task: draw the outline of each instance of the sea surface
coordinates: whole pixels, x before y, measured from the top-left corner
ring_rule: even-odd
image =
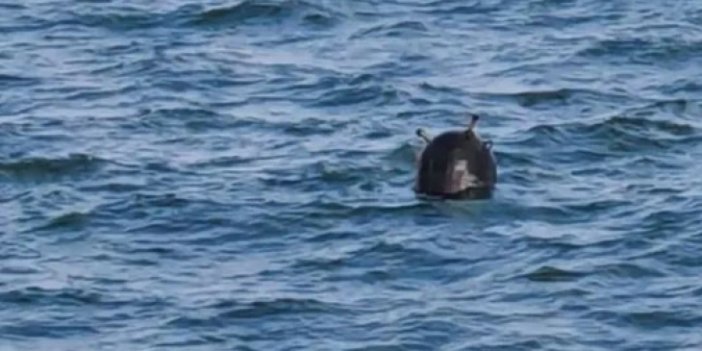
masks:
[[[692,0],[229,0],[89,0],[0,0],[0,351],[39,350],[555,350],[702,350],[702,1]],[[468,125],[469,113],[480,114],[479,135],[493,142],[498,165],[498,187],[492,199],[472,202],[421,200],[412,192],[419,126],[436,134]]]

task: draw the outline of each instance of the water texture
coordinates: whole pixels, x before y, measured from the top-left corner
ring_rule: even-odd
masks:
[[[296,0],[120,1],[0,0],[0,350],[698,350],[702,347],[702,75],[702,2],[694,0],[659,1],[551,0]],[[466,125],[468,111],[482,115],[479,132],[495,144],[500,183],[493,199],[471,203],[419,201],[412,192],[417,126],[435,133]]]

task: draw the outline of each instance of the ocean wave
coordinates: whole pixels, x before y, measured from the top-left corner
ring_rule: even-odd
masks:
[[[44,29],[66,30],[73,28],[101,28],[113,31],[130,31],[157,28],[187,28],[193,26],[236,26],[260,22],[277,23],[288,20],[293,20],[312,29],[317,28],[323,29],[335,25],[343,16],[340,12],[309,2],[298,0],[272,1],[265,0],[245,0],[233,5],[206,9],[202,4],[185,4],[176,8],[159,11],[155,8],[132,6],[98,6],[89,4],[69,9],[56,9],[48,14],[30,17],[30,26],[7,28],[14,31]]]
[[[90,324],[82,324],[76,321],[69,325],[57,321],[55,322],[16,322],[11,325],[0,326],[0,334],[5,336],[7,340],[15,340],[19,338],[47,338],[60,339],[70,337],[82,337],[99,335],[99,330]]]
[[[702,54],[702,40],[680,36],[664,37],[660,35],[652,36],[637,35],[632,32],[614,37],[608,37],[595,41],[585,48],[578,51],[576,56],[592,60],[601,58],[621,62],[644,64],[653,63],[661,64],[665,63],[670,64],[683,62],[695,59]]]
[[[385,24],[371,27],[371,28],[361,30],[351,36],[350,39],[354,40],[377,36],[390,37],[415,37],[419,34],[427,33],[429,30],[425,24],[419,21],[403,21],[391,24]]]
[[[11,161],[0,162],[0,174],[15,180],[40,181],[45,180],[49,181],[69,177],[76,177],[93,173],[99,170],[101,166],[105,165],[108,161],[86,154],[74,154],[63,158],[45,158],[41,157],[29,158]]]
[[[566,88],[558,88],[554,89],[550,89],[510,92],[479,92],[478,95],[499,99],[510,100],[515,102],[520,106],[530,108],[548,107],[552,108],[555,106],[564,106],[576,99],[601,98],[613,98],[609,94],[589,90]],[[500,70],[499,75],[505,72]]]
[[[697,349],[701,289],[699,284],[702,195],[697,173],[702,170],[702,85],[699,81],[701,2],[505,0],[330,0],[80,1],[69,6],[58,0],[4,1],[0,46],[0,274],[0,349],[290,349],[556,349]],[[415,157],[422,144],[413,132],[420,126],[437,133],[467,125],[466,110],[482,115],[477,132],[494,142],[499,177],[494,197],[483,201],[437,201],[414,195]]]
[[[278,299],[252,301],[224,300],[205,306],[206,309],[212,311],[211,315],[206,317],[180,316],[172,319],[166,322],[166,326],[180,328],[189,328],[197,326],[222,326],[236,320],[256,320],[279,317],[292,316],[298,317],[313,314],[321,314],[345,311],[344,307],[336,303],[331,303],[313,299],[285,298],[276,298]]]
[[[381,240],[372,244],[368,244],[363,247],[353,251],[349,252],[342,258],[327,260],[306,260],[299,263],[306,266],[310,264],[321,264],[324,266],[336,266],[345,265],[359,267],[364,267],[368,265],[373,265],[380,260],[389,260],[394,262],[391,266],[399,267],[404,262],[415,264],[419,264],[424,269],[468,262],[468,258],[454,257],[448,257],[424,247],[415,247],[398,243],[391,243]],[[382,273],[376,270],[374,274],[385,274],[388,272]]]
[[[302,24],[326,27],[334,24],[339,20],[340,15],[330,9],[309,2],[298,0],[273,1],[261,0],[244,0],[235,5],[210,9],[203,11],[195,16],[196,20],[193,23],[197,25],[210,26],[236,26],[254,22],[269,23],[276,23],[293,18]]]
[[[234,127],[238,122],[224,116],[211,109],[182,107],[166,108],[148,109],[140,111],[138,115],[133,118],[126,121],[122,126],[124,128],[143,131],[144,130],[161,130],[165,128],[180,128],[192,131],[204,131]]]
[[[601,265],[593,269],[593,274],[601,275],[605,276],[609,279],[629,279],[636,280],[650,278],[658,278],[665,277],[665,272],[658,268],[650,267],[632,262],[621,262],[621,263]]]
[[[403,91],[395,87],[387,85],[371,85],[363,87],[345,87],[322,93],[322,95],[307,104],[310,106],[319,107],[335,107],[353,105],[372,102],[376,105],[398,104],[404,99],[409,98],[410,94]]]
[[[59,229],[76,229],[86,225],[90,218],[90,214],[81,212],[68,212],[51,218],[49,222],[45,225],[40,227],[32,230],[41,231],[51,231]]]
[[[426,13],[437,15],[449,15],[453,16],[468,15],[483,15],[498,11],[504,8],[503,1],[497,1],[492,3],[488,1],[473,1],[467,5],[465,1],[459,1],[453,0],[447,1],[443,0],[441,1],[437,1],[429,2],[423,5],[425,14]]]
[[[589,152],[597,152],[597,150],[607,150],[611,152],[618,152],[639,153],[644,150],[666,150],[675,145],[683,145],[688,144],[690,138],[699,136],[701,129],[686,122],[655,119],[623,115],[616,115],[597,122],[589,123],[576,122],[553,125],[544,124],[535,126],[526,131],[518,142],[520,144],[533,147],[566,146],[566,150],[575,151],[579,144],[581,150],[590,147]],[[601,155],[605,157],[613,154],[605,152]],[[600,145],[593,149],[591,145]]]
[[[123,31],[130,30],[138,30],[157,26],[164,23],[164,18],[156,14],[140,10],[135,9],[130,11],[121,10],[118,12],[109,12],[101,13],[97,11],[91,13],[85,12],[69,11],[70,18],[56,23],[52,27],[78,25],[86,27],[93,27],[104,28]]]
[[[575,281],[579,279],[586,274],[579,272],[560,268],[552,266],[543,266],[525,275],[524,277],[532,281],[537,282],[564,282]]]
[[[283,99],[297,101],[304,106],[312,108],[331,107],[343,107],[353,105],[370,104],[378,106],[389,104],[398,104],[411,97],[410,93],[383,81],[382,72],[386,67],[369,67],[368,70],[374,72],[351,75],[334,74],[324,75],[312,81],[295,84],[288,84],[283,88],[266,89],[264,93],[268,96],[277,100]]]
[[[57,305],[66,305],[70,306],[83,305],[97,305],[107,302],[101,294],[86,291],[79,289],[73,289],[69,288],[61,289],[47,289],[36,287],[28,287],[23,289],[16,289],[7,291],[0,293],[1,300],[8,303],[24,305],[40,305],[44,306]]]
[[[20,87],[24,87],[38,84],[41,81],[38,79],[29,77],[25,77],[18,75],[0,74],[0,88],[5,89],[15,88]]]
[[[2,2],[4,3],[0,3],[0,7],[5,8],[9,10],[15,10],[26,9],[26,6],[21,4],[8,3]]]
[[[661,326],[687,328],[692,327],[698,323],[702,322],[702,317],[694,312],[690,311],[673,311],[657,309],[653,309],[645,308],[637,308],[633,310],[623,311],[618,308],[611,310],[598,309],[587,313],[585,317],[592,319],[603,321],[607,324],[615,326],[626,326],[648,330],[658,330]],[[675,348],[678,343],[672,343],[668,346]]]

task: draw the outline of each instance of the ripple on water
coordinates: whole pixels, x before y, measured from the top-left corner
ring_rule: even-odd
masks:
[[[3,39],[0,43],[0,275],[0,338],[9,349],[299,350],[697,350],[702,346],[699,284],[702,196],[699,179],[702,136],[698,28],[702,6],[696,2],[505,1],[375,1],[269,0],[150,2],[82,1],[74,6],[51,0],[26,5],[1,1]],[[499,165],[498,188],[493,199],[471,203],[420,199],[411,191],[419,142],[413,132],[423,126],[435,134],[466,124],[466,111],[481,114],[480,134],[493,142]]]
[[[313,2],[301,1],[294,1],[268,2],[252,0],[246,0],[231,6],[216,7],[200,12],[196,17],[194,24],[200,26],[229,26],[234,27],[253,23],[258,24],[274,24],[293,19],[299,24],[324,28],[334,25],[340,18],[340,14],[326,7]]]
[[[6,177],[14,180],[23,181],[30,181],[53,180],[64,178],[78,177],[83,174],[89,174],[95,172],[105,161],[87,154],[73,154],[64,158],[48,158],[38,157],[12,161],[7,161],[0,163],[0,173]]]

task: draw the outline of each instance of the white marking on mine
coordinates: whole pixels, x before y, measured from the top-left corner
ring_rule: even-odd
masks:
[[[455,163],[453,174],[453,184],[458,185],[458,189],[451,189],[454,191],[460,191],[465,189],[469,187],[473,187],[477,186],[479,181],[477,177],[469,172],[468,163],[466,160],[460,160]]]

